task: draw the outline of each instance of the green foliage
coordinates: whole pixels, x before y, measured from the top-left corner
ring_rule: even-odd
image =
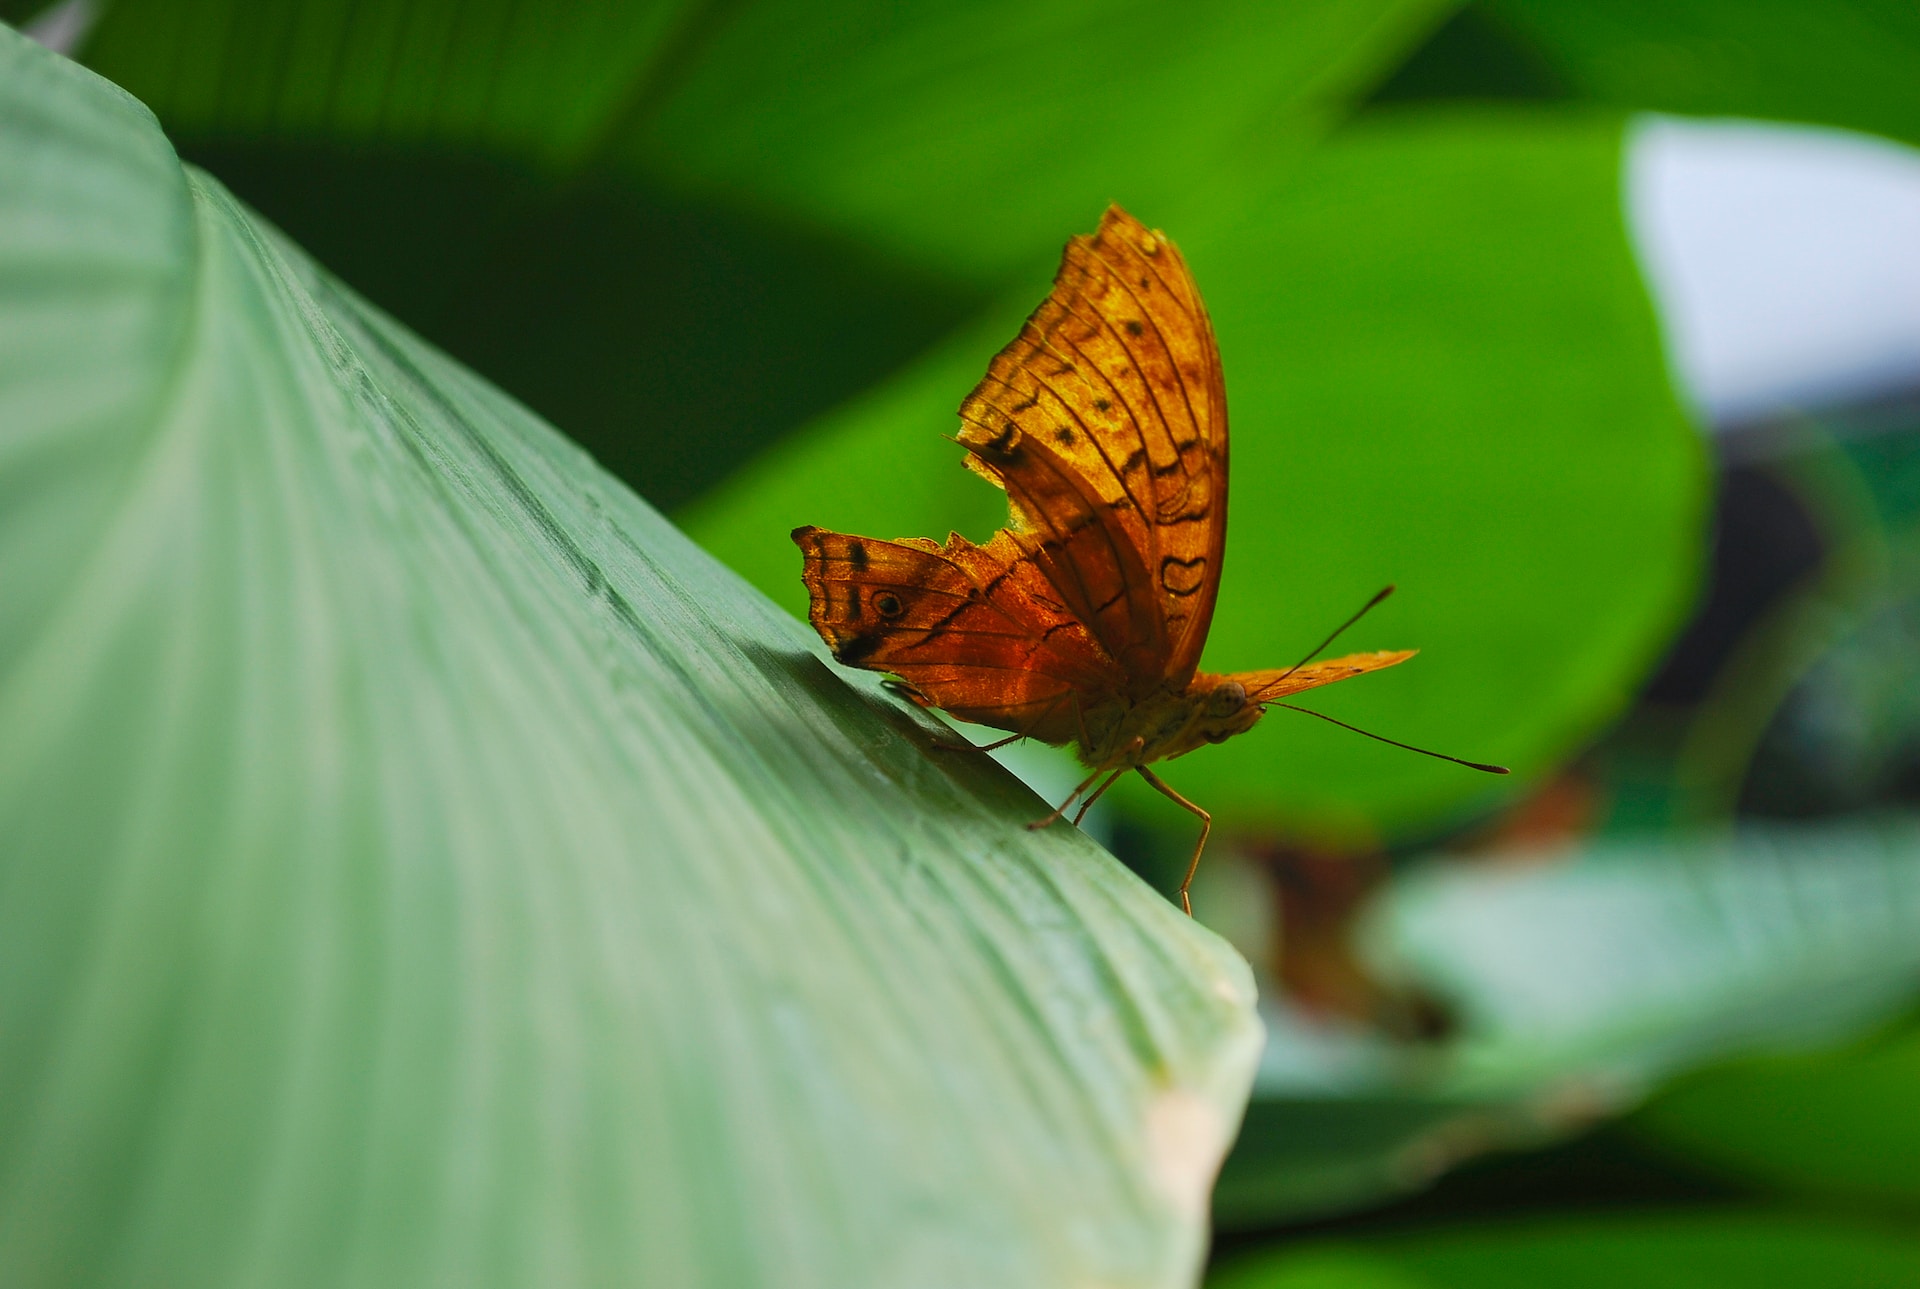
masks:
[[[1631,1121],[1638,1132],[1696,1163],[1785,1192],[1833,1195],[1850,1201],[1910,1208],[1920,1205],[1920,1125],[1914,1114],[1914,1089],[1920,1086],[1920,1039],[1910,1029],[1846,1049],[1762,1056],[1690,1076],[1665,1091]]]
[[[1373,118],[1324,145],[1290,177],[1238,176],[1223,213],[1176,233],[1206,294],[1222,344],[1234,428],[1231,535],[1221,599],[1205,663],[1215,669],[1287,665],[1387,581],[1402,589],[1350,638],[1350,647],[1420,647],[1423,656],[1400,669],[1328,692],[1321,703],[1333,714],[1405,740],[1535,770],[1555,762],[1617,710],[1671,628],[1694,583],[1703,505],[1702,451],[1667,386],[1657,334],[1619,222],[1616,121],[1476,112]],[[963,530],[979,538],[1004,521],[1004,498],[958,468],[958,450],[943,438],[960,398],[1045,288],[1037,274],[984,323],[850,408],[763,457],[687,518],[693,535],[783,604],[805,608],[787,530],[805,521],[885,537]],[[1172,766],[1168,779],[1226,817],[1356,833],[1423,826],[1488,796],[1486,779],[1281,712],[1252,734]]]
[[[520,4],[505,0],[112,0],[84,56],[153,106],[172,139],[293,237],[283,237],[174,155],[136,105],[8,38],[0,54],[0,964],[0,1278],[12,1283],[1177,1284],[1196,1261],[1200,1197],[1251,1064],[1242,966],[1065,828],[1028,838],[1035,799],[977,761],[929,751],[929,728],[699,552],[543,425],[316,269],[307,255],[547,416],[788,609],[801,603],[788,527],[810,521],[893,535],[991,531],[1003,498],[956,468],[952,409],[1043,291],[1058,244],[1117,199],[1182,242],[1215,312],[1236,426],[1233,543],[1210,665],[1285,665],[1388,579],[1402,589],[1350,642],[1423,649],[1412,665],[1325,694],[1326,711],[1413,742],[1548,772],[1605,725],[1669,638],[1703,557],[1704,455],[1676,406],[1619,216],[1622,114],[1635,109],[1789,117],[1917,139],[1914,8],[1888,0],[1158,2]],[[1372,920],[1374,966],[1443,1000],[1461,1027],[1441,1044],[1349,1035],[1270,1008],[1274,1036],[1219,1212],[1249,1226],[1378,1201],[1481,1151],[1562,1134],[1691,1062],[1880,1024],[1912,991],[1912,836],[1843,826],[1708,845],[1687,837],[1621,840],[1550,871],[1399,880]],[[1909,1238],[1781,1210],[1518,1224],[1303,1247],[1224,1270],[1225,1286],[1884,1284],[1920,1280]],[[1760,1057],[1683,1082],[1633,1121],[1643,1140],[1784,1202],[1911,1209],[1911,1036],[1847,1052]],[[1499,785],[1278,712],[1263,730],[1175,766],[1172,779],[1240,828],[1420,839],[1499,802]],[[1771,688],[1693,742],[1727,779],[1778,701]]]
[[[1524,1222],[1435,1235],[1375,1241],[1365,1246],[1324,1245],[1247,1258],[1208,1280],[1210,1289],[1538,1289],[1614,1289],[1625,1284],[1657,1289],[1875,1289],[1920,1280],[1920,1241],[1870,1227],[1762,1212],[1736,1212],[1696,1216],[1596,1218]]]
[[[873,0],[822,8],[802,0],[639,6],[607,0],[571,9],[562,23],[539,6],[381,0],[347,9],[319,0],[265,9],[236,0],[209,0],[182,16],[160,0],[124,0],[90,52],[94,66],[151,103],[167,122],[191,133],[449,143],[522,159],[558,175],[630,170],[780,210],[947,271],[1000,275],[1026,267],[1112,198],[1150,207],[1199,206],[1209,175],[1251,140],[1305,142],[1338,118],[1341,107],[1445,7],[1443,0],[1309,0],[1277,10],[1254,0],[1216,0],[1173,8],[1149,1],[900,6]]]
[[[1629,107],[1711,115],[1734,115],[1824,123],[1920,142],[1920,98],[1912,90],[1915,64],[1920,63],[1920,9],[1905,0],[1633,0],[1480,0],[1480,7],[1533,47],[1580,95]]]
[[[639,141],[637,156],[688,178],[799,213],[934,265],[999,278],[1050,260],[1066,230],[1089,225],[1108,201],[1119,201],[1176,228],[1201,218],[1215,204],[1222,170],[1295,153],[1338,119],[1347,103],[1446,6],[1443,0],[1307,0],[1278,7],[1255,0],[1219,0],[1173,7],[1141,0],[1035,5],[1019,0],[960,6],[846,5],[828,22],[808,0],[751,5],[707,46]]]
[[[1018,271],[1046,264],[1064,236],[1120,196],[1177,223],[1212,199],[1204,177],[1250,147],[1293,156],[1321,134],[1437,16],[1438,0],[1314,0],[1277,11],[1255,2],[891,5],[645,4],[607,0],[555,9],[500,0],[247,3],[243,0],[114,0],[86,48],[90,64],[152,105],[176,142],[362,292],[550,418],[657,505],[679,506],[797,424],[856,394],[971,315]]]
[[[0,648],[0,1281],[8,1285],[522,1285],[1183,1284],[1200,1256],[1206,1183],[1239,1115],[1257,1040],[1244,964],[1071,829],[1025,833],[1036,799],[981,758],[934,754],[925,728],[867,678],[835,674],[812,633],[741,584],[543,423],[343,289],[204,174],[182,166],[140,105],[88,73],[0,29],[0,563],[8,572]]]
[[[1446,1044],[1397,1045],[1377,1036],[1333,1035],[1287,1012],[1268,1009],[1270,1044],[1246,1122],[1216,1191],[1216,1219],[1233,1228],[1255,1227],[1415,1189],[1466,1157],[1556,1139],[1638,1099],[1672,1073],[1729,1054],[1802,1049],[1682,1083],[1634,1120],[1670,1151],[1740,1176],[1910,1197],[1915,1153],[1903,1108],[1914,1045],[1885,1044],[1849,1058],[1804,1055],[1808,1045],[1882,1022],[1905,1007],[1920,969],[1920,827],[1910,822],[1746,829],[1726,840],[1628,838],[1516,864],[1430,862],[1397,878],[1372,908],[1362,932],[1366,960],[1381,983],[1432,1000],[1452,1021]]]

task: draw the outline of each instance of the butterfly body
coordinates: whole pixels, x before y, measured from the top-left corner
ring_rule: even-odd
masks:
[[[803,552],[810,620],[841,662],[891,674],[908,698],[967,720],[1076,750],[1095,778],[1132,770],[1206,822],[1209,816],[1152,775],[1149,765],[1246,732],[1280,697],[1402,662],[1411,652],[1369,653],[1282,670],[1212,674],[1197,669],[1213,612],[1225,546],[1228,448],[1224,381],[1210,322],[1185,263],[1171,241],[1112,206],[1093,235],[1069,241],[1051,292],[960,407],[966,466],[1007,492],[1011,522],[981,546],[954,533],[944,545],[922,537],[884,541],[804,526],[791,534]]]
[[[1085,738],[1078,742],[1077,752],[1082,762],[1091,769],[1129,769],[1182,755],[1204,745],[1217,743],[1252,728],[1264,710],[1250,701],[1244,685],[1231,677],[1201,672],[1181,691],[1162,691],[1137,702],[1117,701],[1085,713]]]

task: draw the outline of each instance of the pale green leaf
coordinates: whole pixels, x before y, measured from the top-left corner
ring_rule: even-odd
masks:
[[[925,728],[871,682],[832,670],[811,632],[741,585],[546,425],[340,288],[203,174],[178,165],[150,115],[94,76],[0,29],[0,1019],[0,1282],[10,1286],[420,1285],[1167,1286],[1187,1283],[1203,1249],[1205,1190],[1239,1115],[1257,1042],[1245,965],[1071,829],[1024,832],[1040,803],[980,757],[931,751]]]

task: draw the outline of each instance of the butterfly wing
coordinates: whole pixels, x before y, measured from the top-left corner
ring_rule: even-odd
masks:
[[[1197,667],[1214,607],[1226,535],[1227,427],[1223,377],[1211,325],[1191,276],[1174,244],[1113,206],[1094,235],[1070,240],[1050,294],[990,365],[986,377],[962,405],[960,442],[970,450],[969,466],[1007,490],[1014,522],[1007,534],[1051,582],[1055,594],[1128,676],[1128,694],[1136,698],[1168,684],[1184,689]]]
[[[1004,531],[982,547],[953,534],[944,548],[927,538],[890,541],[847,535],[809,526],[792,532],[804,555],[803,580],[810,594],[809,619],[841,662],[900,676],[914,701],[943,709],[960,718],[1055,743],[1071,742],[1081,728],[1080,711],[1115,693],[1126,680],[1084,626],[1053,595],[1051,585],[1032,560]]]
[[[1309,664],[1296,668],[1234,673],[1225,678],[1241,683],[1251,703],[1272,703],[1296,693],[1395,665],[1408,659],[1418,652],[1409,650],[1360,653]]]

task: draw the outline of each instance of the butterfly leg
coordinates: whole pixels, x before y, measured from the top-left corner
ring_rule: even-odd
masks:
[[[977,745],[966,745],[972,750],[983,752],[991,752],[1028,737],[1027,733],[1015,733],[987,744]]]
[[[979,745],[968,742],[953,744],[936,741],[931,745],[938,751],[970,751],[991,752],[1029,737],[1058,707],[1067,694],[1063,693],[1055,698],[1039,715],[1022,730],[987,744]]]
[[[1189,890],[1211,829],[1211,816],[1207,811],[1188,800],[1165,783],[1144,766],[1135,766],[1138,773],[1153,787],[1174,802],[1195,815],[1202,821],[1202,830],[1191,857],[1188,869],[1178,891],[1183,910],[1191,917],[1192,913]]]
[[[1103,774],[1108,772],[1103,768],[1096,770],[1078,785],[1058,807],[1042,819],[1036,820],[1026,825],[1029,831],[1036,831],[1047,827],[1060,819],[1076,799]]]
[[[1113,771],[1111,776],[1083,801],[1073,820],[1074,826],[1078,826],[1092,807],[1099,799],[1118,779],[1125,771],[1125,767]]]

